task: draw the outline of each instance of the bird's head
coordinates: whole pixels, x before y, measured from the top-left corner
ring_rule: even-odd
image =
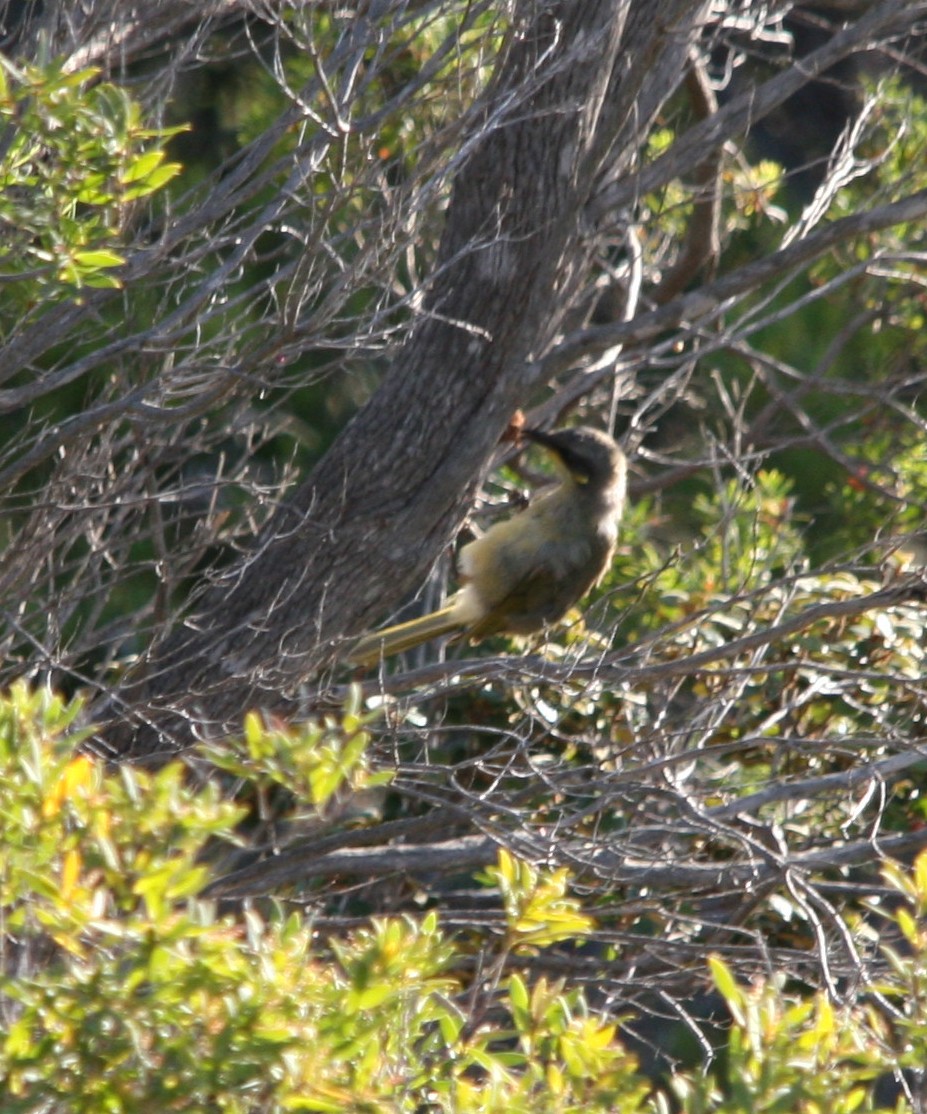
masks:
[[[543,447],[551,454],[563,475],[580,489],[596,494],[608,492],[623,500],[626,480],[626,458],[617,443],[606,433],[590,427],[575,427],[549,432],[533,429],[521,430],[522,437]]]

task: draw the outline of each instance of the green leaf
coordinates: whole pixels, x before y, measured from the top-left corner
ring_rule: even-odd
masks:
[[[125,263],[125,258],[112,250],[104,249],[94,249],[92,250],[80,250],[75,252],[72,257],[75,261],[84,267],[96,269],[100,268],[120,266]]]
[[[182,171],[182,166],[177,163],[169,163],[161,166],[147,174],[141,181],[122,192],[121,200],[128,202],[148,195],[163,187],[168,182],[177,176]]]
[[[141,181],[149,177],[152,173],[163,161],[165,157],[165,151],[155,148],[135,157],[119,179],[121,183],[128,184]]]
[[[526,985],[521,977],[517,974],[513,974],[509,981],[509,997],[513,1007],[521,1011],[527,1012],[529,1007],[529,997]]]
[[[708,962],[714,984],[737,1019],[742,1023],[745,1002],[741,991],[737,984],[732,972],[720,956],[713,954],[708,957]]]

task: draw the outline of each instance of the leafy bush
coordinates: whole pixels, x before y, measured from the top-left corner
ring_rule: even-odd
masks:
[[[240,812],[209,786],[192,789],[179,763],[152,774],[126,769],[108,775],[92,758],[75,756],[71,731],[79,707],[18,685],[0,707],[0,771],[6,832],[3,877],[6,972],[1,986],[6,1023],[0,1070],[7,1112],[181,1110],[414,1110],[424,1100],[444,1109],[483,1110],[557,1094],[557,1109],[572,1109],[579,1095],[609,1110],[612,1096],[644,1094],[630,1058],[612,1041],[614,1029],[596,1022],[552,987],[535,987],[532,999],[519,979],[504,997],[516,1020],[512,1030],[493,1021],[468,1032],[460,949],[440,931],[436,915],[375,921],[328,948],[314,942],[311,918],[250,910],[239,919],[219,915],[214,904],[195,899],[209,877],[201,860],[210,842],[232,839]],[[522,916],[536,918],[512,934],[543,942],[542,897],[521,896]],[[542,1066],[528,1056],[539,1042],[547,1048]],[[556,882],[550,898],[563,911]]]
[[[18,69],[0,57],[0,121],[10,126],[10,140],[0,151],[0,276],[7,279],[16,275],[33,281],[5,288],[30,299],[40,290],[43,301],[77,293],[81,287],[119,287],[119,278],[112,272],[125,261],[119,247],[131,203],[153,194],[179,173],[180,165],[165,160],[164,141],[182,129],[149,128],[142,125],[140,107],[121,86],[99,81],[94,68],[71,73],[55,65]]]
[[[204,861],[217,840],[234,840],[239,812],[209,784],[192,787],[179,763],[152,774],[124,768],[113,774],[73,749],[79,705],[18,685],[0,703],[0,793],[5,827],[3,881],[4,972],[1,984],[5,1034],[0,1049],[4,1112],[343,1110],[554,1111],[668,1112],[672,1102],[686,1114],[714,1111],[846,1112],[872,1107],[874,1087],[900,1067],[920,1068],[927,1055],[927,1008],[921,993],[927,941],[920,919],[927,908],[927,854],[910,874],[892,866],[885,875],[895,899],[874,912],[897,937],[888,977],[866,998],[837,1010],[822,994],[806,1000],[774,979],[741,988],[720,956],[712,959],[712,977],[731,1014],[724,1045],[711,1071],[677,1072],[659,1090],[616,1038],[617,1024],[596,1018],[577,989],[519,972],[517,956],[594,934],[595,924],[569,895],[566,872],[546,876],[504,853],[486,879],[501,888],[507,928],[504,940],[453,938],[441,930],[437,913],[375,920],[340,939],[324,939],[313,931],[312,917],[276,909],[227,914],[197,897],[210,875]],[[349,712],[347,729],[334,720],[301,729],[303,743],[356,735],[358,720]],[[470,987],[467,975],[477,952],[485,959],[487,986]]]

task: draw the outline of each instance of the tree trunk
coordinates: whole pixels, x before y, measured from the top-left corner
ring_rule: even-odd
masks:
[[[520,0],[487,92],[480,134],[465,141],[466,156],[456,174],[440,251],[423,305],[394,367],[307,480],[259,537],[252,554],[200,598],[186,623],[154,650],[143,679],[127,684],[106,712],[124,722],[109,729],[106,743],[118,753],[146,757],[187,746],[198,733],[234,729],[249,706],[291,711],[300,686],[336,657],[344,640],[381,619],[418,583],[457,529],[514,409],[531,397],[530,364],[553,338],[572,293],[586,281],[590,259],[587,205],[604,174],[613,182],[629,172],[654,114],[679,83],[705,4],[675,0],[564,0],[558,3]]]

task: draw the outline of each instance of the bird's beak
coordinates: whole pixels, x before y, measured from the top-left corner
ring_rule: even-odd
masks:
[[[525,439],[532,442],[543,446],[552,451],[557,451],[556,441],[551,435],[542,430],[525,428],[520,431],[520,436]]]

